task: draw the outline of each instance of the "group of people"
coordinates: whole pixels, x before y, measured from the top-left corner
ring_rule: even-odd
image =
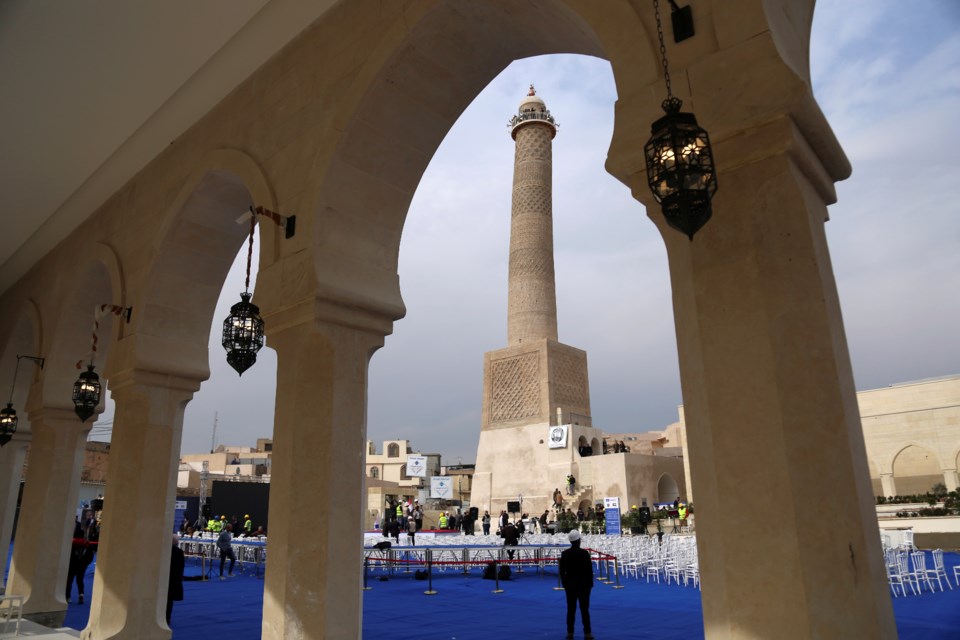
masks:
[[[614,453],[630,453],[630,447],[625,445],[623,441],[614,440],[612,445],[607,443],[605,438],[602,443],[603,454]]]
[[[418,500],[404,502],[400,501],[395,502],[392,498],[388,498],[383,519],[380,525],[385,537],[393,537],[399,545],[400,532],[406,532],[410,544],[414,546],[416,533],[422,529],[424,512]]]
[[[250,514],[245,514],[242,523],[236,515],[232,516],[228,521],[227,515],[214,516],[208,519],[201,514],[193,524],[186,516],[180,526],[180,536],[193,537],[196,532],[206,532],[219,534],[229,525],[233,533],[238,537],[266,536],[266,532],[262,525],[254,529]]]
[[[78,603],[84,603],[84,584],[83,580],[87,570],[94,560],[99,545],[99,523],[93,511],[86,511],[82,523],[79,518],[75,518],[75,527],[71,543],[71,553],[68,566],[68,574],[65,593],[67,603],[71,602],[72,586],[75,582],[78,593]]]

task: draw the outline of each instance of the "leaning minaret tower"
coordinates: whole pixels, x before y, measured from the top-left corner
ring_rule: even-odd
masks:
[[[539,513],[550,504],[549,488],[562,486],[568,473],[580,474],[578,446],[603,438],[591,426],[586,352],[558,342],[552,218],[552,143],[559,127],[532,85],[508,125],[515,147],[508,288],[508,347],[484,353],[484,381],[481,429],[471,499],[471,503],[494,514],[522,496],[522,510]]]
[[[516,141],[512,198],[508,294],[508,342],[510,346],[541,339],[558,340],[553,243],[552,210],[552,141],[557,131],[557,124],[532,85],[528,94],[521,102],[518,113],[510,121],[511,136]]]

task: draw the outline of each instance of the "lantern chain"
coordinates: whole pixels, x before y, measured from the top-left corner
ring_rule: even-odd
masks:
[[[245,291],[249,291],[250,278],[252,258],[253,252],[254,236],[256,224],[256,214],[251,206],[251,222],[249,238],[248,252],[246,270]]]
[[[653,0],[655,12],[657,32],[659,41],[659,48],[667,92],[667,100],[672,99],[671,79],[669,71],[663,34],[660,14],[659,9],[659,0]]]

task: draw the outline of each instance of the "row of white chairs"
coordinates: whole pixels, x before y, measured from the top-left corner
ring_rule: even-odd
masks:
[[[914,595],[922,594],[925,586],[929,592],[934,592],[934,579],[941,592],[944,591],[943,582],[952,590],[952,585],[945,569],[942,549],[936,549],[931,552],[933,567],[928,569],[926,558],[926,554],[923,550],[909,551],[902,551],[896,548],[892,548],[885,551],[886,569],[889,584],[894,597],[907,596],[907,586]],[[954,568],[954,578],[960,586],[960,565]]]

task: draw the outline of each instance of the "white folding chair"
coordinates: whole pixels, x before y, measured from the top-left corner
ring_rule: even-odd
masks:
[[[952,586],[950,582],[944,566],[943,553],[943,549],[934,549],[932,554],[934,565],[934,570],[938,578],[942,577],[952,591]],[[956,571],[959,567],[955,567],[955,575]]]
[[[921,550],[909,554],[912,562],[914,579],[919,583],[921,581],[926,583],[930,591],[933,592],[932,582],[930,578],[931,570],[926,569],[925,553]],[[943,591],[941,583],[941,591]],[[935,574],[937,572],[931,571]],[[922,593],[922,585],[921,590]]]
[[[3,629],[2,633],[6,635],[8,626],[15,615],[16,621],[14,636],[19,635],[22,613],[23,595],[2,595],[0,598],[0,615],[3,619]]]

